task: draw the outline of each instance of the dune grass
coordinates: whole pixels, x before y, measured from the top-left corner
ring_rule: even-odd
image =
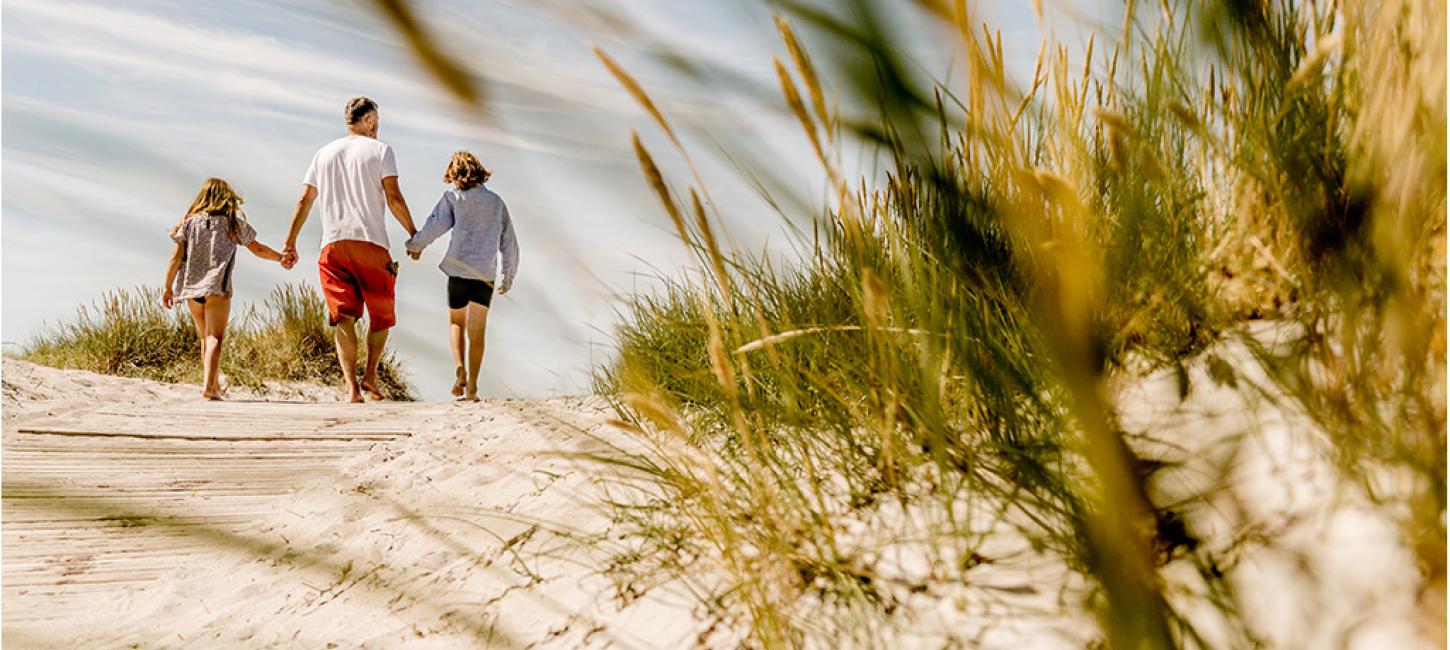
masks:
[[[600,54],[688,163],[688,187],[677,192],[636,136],[640,164],[683,242],[700,260],[700,273],[632,303],[619,329],[619,362],[600,371],[598,386],[650,451],[627,460],[658,500],[626,508],[649,566],[689,581],[705,558],[727,579],[700,585],[701,605],[746,624],[753,644],[781,648],[835,639],[880,646],[883,621],[923,582],[881,562],[890,549],[914,548],[930,559],[932,581],[966,584],[983,528],[959,512],[973,503],[997,503],[1035,548],[1088,578],[1104,639],[1110,647],[1154,648],[1203,645],[1166,595],[1159,567],[1182,556],[1211,584],[1223,582],[1169,503],[1158,503],[1149,483],[1159,460],[1142,456],[1119,427],[1107,383],[1123,374],[1184,365],[1245,319],[1269,317],[1301,325],[1297,344],[1259,357],[1283,391],[1324,427],[1348,479],[1372,482],[1383,467],[1409,471],[1411,488],[1378,493],[1384,508],[1415,513],[1402,518],[1428,585],[1444,584],[1445,389],[1444,294],[1444,14],[1427,3],[1166,3],[1129,12],[1122,40],[1070,63],[1066,50],[1045,42],[1033,81],[1016,89],[1004,68],[1001,37],[936,4],[921,10],[961,36],[970,81],[965,89],[923,80],[895,46],[882,3],[862,1],[840,16],[785,2],[786,12],[822,33],[835,57],[813,62],[786,17],[777,20],[787,61],[775,61],[783,95],[834,188],[821,240],[802,264],[780,270],[719,248],[721,218],[672,127],[636,79]],[[846,179],[838,161],[851,142],[873,147],[889,172],[885,183]],[[894,527],[874,535],[851,534],[853,521]],[[837,92],[823,88],[827,72],[841,81]],[[824,102],[835,94],[856,114]]]
[[[1121,26],[1105,25],[1083,52],[1044,40],[1031,79],[1012,79],[1004,60],[1002,35],[974,21],[970,3],[776,0],[782,52],[774,63],[783,103],[828,182],[829,203],[797,264],[781,268],[723,248],[720,215],[680,133],[642,83],[605,52],[595,52],[684,162],[679,186],[636,135],[633,143],[644,176],[699,268],[628,305],[619,328],[619,359],[599,371],[597,385],[646,450],[598,459],[634,469],[640,491],[617,505],[635,548],[609,569],[676,578],[747,647],[890,647],[913,623],[892,620],[911,597],[947,585],[969,586],[991,528],[1014,527],[1036,564],[1061,564],[1088,587],[1067,598],[1097,615],[1103,646],[1138,649],[1213,645],[1180,610],[1200,603],[1222,612],[1217,642],[1234,648],[1265,645],[1235,601],[1233,584],[1153,481],[1165,463],[1119,425],[1112,383],[1153,369],[1177,370],[1181,396],[1192,392],[1186,365],[1206,362],[1230,386],[1234,371],[1202,353],[1230,336],[1254,350],[1275,394],[1315,422],[1343,477],[1396,518],[1421,567],[1422,589],[1443,606],[1445,577],[1445,11],[1433,0],[1127,2]],[[924,75],[904,44],[945,37],[966,82],[941,82]],[[1294,340],[1271,348],[1241,333],[1250,319],[1274,319]],[[660,61],[697,79],[712,79],[710,64],[667,50]],[[886,178],[851,178],[841,161],[858,157],[887,171]],[[792,21],[809,29],[824,56],[808,52]],[[890,560],[904,554],[925,559],[925,574]]]
[[[201,383],[200,348],[196,330],[184,306],[168,311],[161,304],[159,290],[147,287],[109,292],[94,304],[79,308],[75,318],[35,337],[22,351],[20,357],[44,365],[162,381]],[[258,309],[234,303],[221,360],[221,370],[233,384],[261,390],[267,382],[302,382],[333,386],[342,382],[324,301],[313,289],[299,285],[285,284],[275,288]],[[389,399],[414,400],[413,391],[396,356],[388,352],[379,366],[379,388]]]

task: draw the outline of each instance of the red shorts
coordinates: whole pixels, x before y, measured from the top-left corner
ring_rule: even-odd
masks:
[[[387,249],[370,242],[355,240],[335,241],[324,247],[319,258],[319,270],[323,293],[329,312],[329,325],[335,325],[344,317],[361,319],[366,306],[370,333],[393,327],[396,323],[395,302],[396,268]]]

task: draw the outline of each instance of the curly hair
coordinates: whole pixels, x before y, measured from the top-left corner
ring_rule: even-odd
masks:
[[[445,183],[455,183],[460,190],[466,190],[481,185],[491,177],[491,172],[485,168],[472,153],[465,151],[458,151],[453,154],[443,177]]]

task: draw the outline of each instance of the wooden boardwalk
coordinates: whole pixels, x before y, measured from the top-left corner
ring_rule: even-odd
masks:
[[[410,435],[410,427],[429,405],[394,403],[189,402],[162,402],[149,406],[105,407],[53,416],[42,416],[7,425],[3,440],[3,626],[35,627],[85,616],[85,603],[101,593],[147,582],[205,553],[225,549],[257,522],[287,506],[286,496],[308,482],[332,476],[347,459],[359,457],[375,445]]]

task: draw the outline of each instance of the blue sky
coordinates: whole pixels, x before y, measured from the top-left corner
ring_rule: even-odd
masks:
[[[735,246],[789,256],[786,225],[720,157],[709,155],[719,142],[771,162],[770,176],[801,192],[796,218],[809,218],[824,185],[795,126],[777,106],[677,75],[641,53],[641,49],[666,45],[774,87],[770,55],[782,54],[763,4],[654,0],[600,4],[642,26],[648,37],[624,37],[569,3],[431,1],[418,3],[443,45],[485,82],[490,101],[487,114],[466,113],[424,74],[393,32],[360,3],[246,0],[222,2],[5,0],[3,21],[0,167],[3,171],[0,334],[9,349],[113,288],[160,284],[171,245],[165,236],[205,177],[220,176],[237,186],[263,242],[280,247],[302,175],[314,150],[342,133],[341,108],[350,96],[365,94],[381,103],[381,139],[395,146],[403,191],[420,224],[444,189],[440,176],[452,150],[471,149],[495,172],[489,185],[509,202],[523,250],[515,291],[496,302],[491,319],[482,391],[491,395],[538,396],[587,392],[590,368],[611,356],[611,327],[623,294],[654,289],[656,275],[677,275],[688,260],[639,174],[627,133],[636,127],[678,179],[684,176],[643,114],[588,52],[596,41],[625,63],[689,132]],[[451,379],[440,243],[417,264],[404,260],[393,344],[426,397],[441,397]],[[302,262],[291,272],[246,255],[236,270],[237,301],[259,302],[274,285],[287,281],[316,285],[316,215],[301,237]],[[1029,3],[981,3],[982,18],[1004,27],[1013,66],[1029,73],[1038,38]],[[929,37],[913,45],[928,67],[942,54]],[[393,228],[393,255],[401,258],[402,229]]]

